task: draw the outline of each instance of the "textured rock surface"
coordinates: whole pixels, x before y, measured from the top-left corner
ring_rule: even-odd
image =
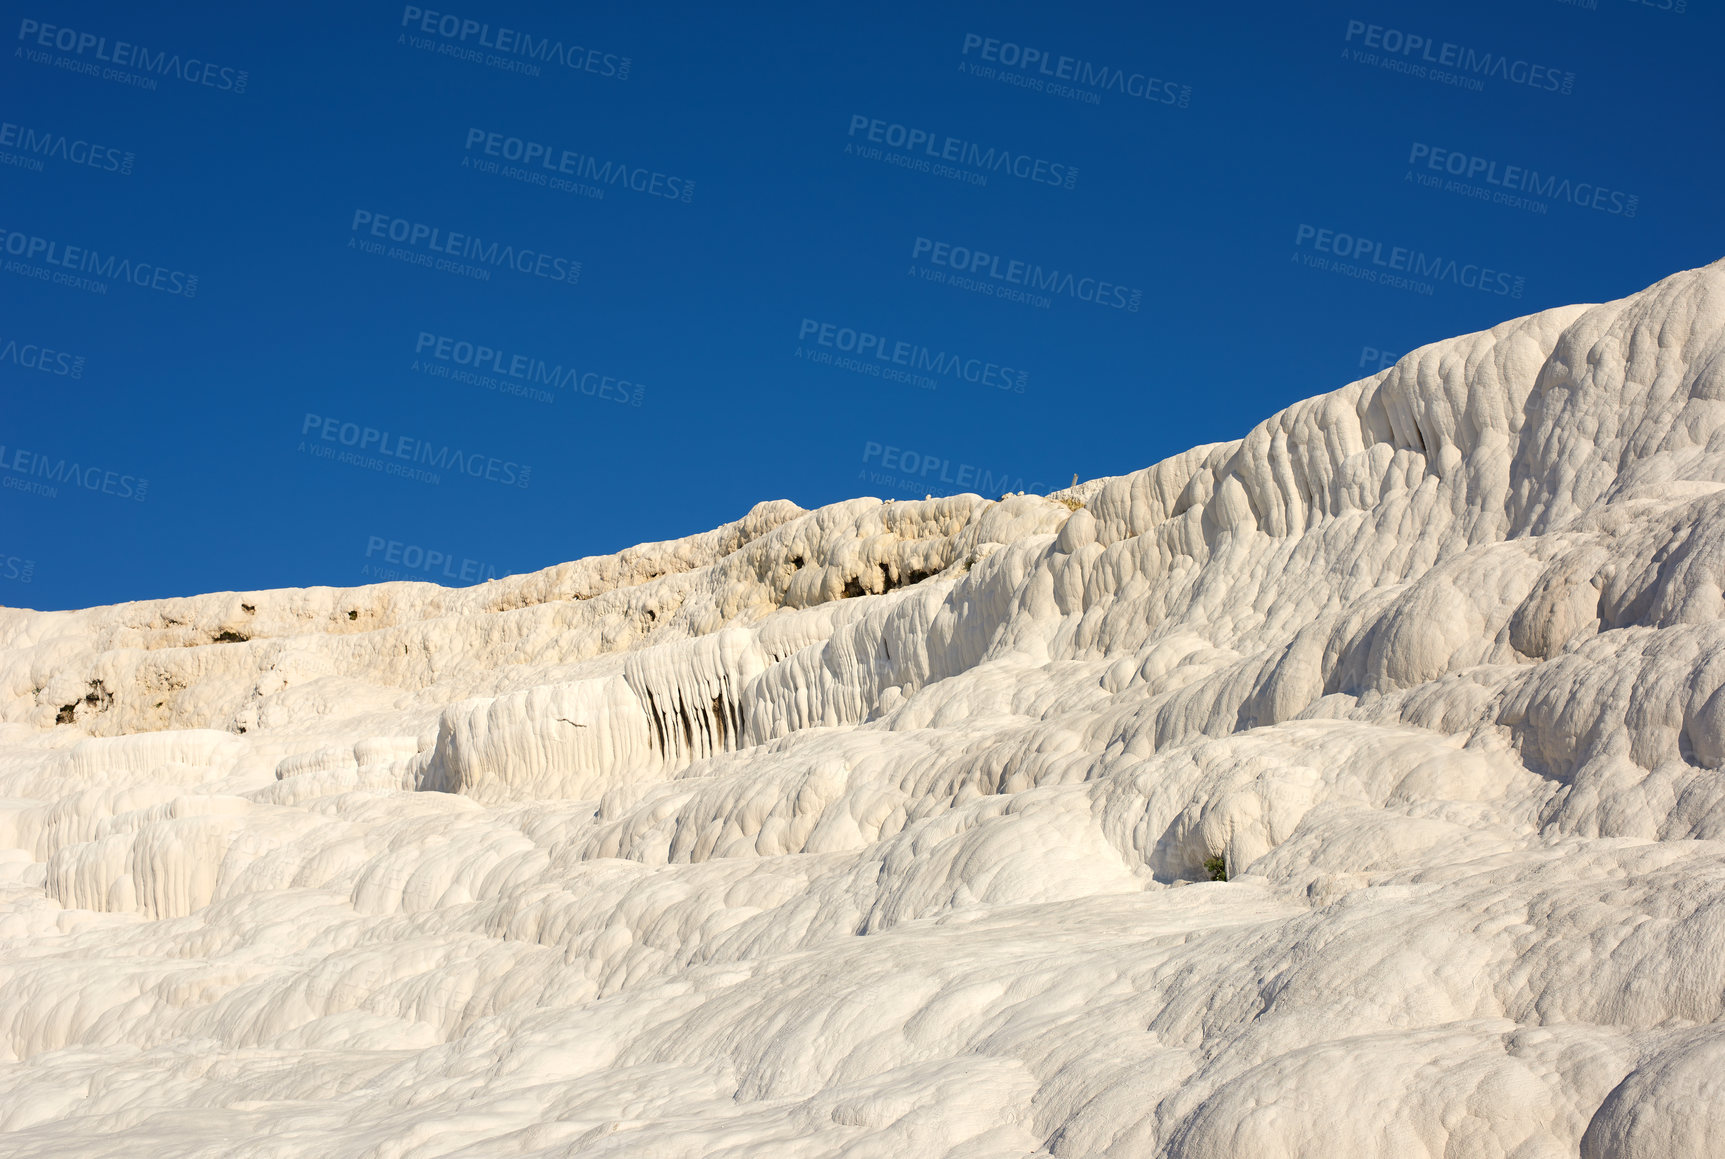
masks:
[[[216,594],[63,613],[0,611],[0,1145],[11,1156],[852,1156],[1689,1158],[1725,1154],[1725,262],[1602,306],[1560,308],[1413,351],[1391,370],[1284,410],[1247,434],[1066,495],[887,503],[859,499],[808,513],[779,501],[709,533],[452,592],[423,584]]]

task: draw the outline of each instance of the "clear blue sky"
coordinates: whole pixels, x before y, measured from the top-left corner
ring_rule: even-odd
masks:
[[[1236,437],[1277,408],[1377,369],[1376,357],[1556,304],[1616,297],[1725,253],[1718,11],[1694,0],[1493,3],[766,5],[534,5],[438,4],[180,5],[168,16],[123,4],[9,4],[0,133],[0,603],[51,609],[215,590],[429,578],[457,584],[706,529],[776,496],[810,507],[851,496],[1043,489],[1141,467],[1192,444]]]

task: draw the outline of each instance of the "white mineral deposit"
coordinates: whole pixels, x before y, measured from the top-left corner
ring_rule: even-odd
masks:
[[[716,530],[455,591],[421,583],[209,594],[69,612],[0,611],[0,1147],[7,1157],[793,1159],[1440,1157],[1444,1159],[1719,1159],[1725,1138],[1725,261],[1607,304],[1556,308],[1412,351],[1392,368],[1266,418],[1243,437],[1054,494],[799,506],[775,500]]]

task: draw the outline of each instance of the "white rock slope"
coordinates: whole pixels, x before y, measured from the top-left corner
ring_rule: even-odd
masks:
[[[422,584],[217,594],[64,613],[0,612],[0,1150],[14,1157],[924,1157],[1719,1157],[1725,1134],[1725,262],[1605,305],[1560,308],[1417,350],[1391,370],[1281,411],[1247,434],[1066,495],[844,503],[813,511],[770,502],[718,531],[453,592]]]

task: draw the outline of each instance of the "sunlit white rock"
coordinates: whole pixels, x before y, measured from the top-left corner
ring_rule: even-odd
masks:
[[[16,1156],[1140,1156],[1704,1157],[1725,1141],[1725,263],[1612,303],[1552,310],[1414,351],[1393,368],[1273,415],[1244,436],[1061,494],[798,507],[778,500],[717,531],[455,591],[418,583],[205,595],[56,614],[0,610],[0,1148]]]

